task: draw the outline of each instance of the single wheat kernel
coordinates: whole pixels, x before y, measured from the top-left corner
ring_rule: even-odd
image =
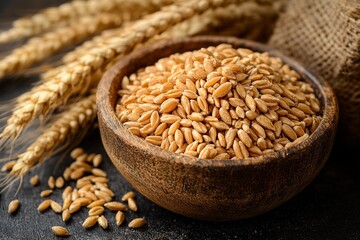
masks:
[[[43,201],[39,204],[39,205],[37,209],[39,212],[43,212],[49,208],[52,200],[51,199],[47,199]]]
[[[284,124],[283,123],[282,130],[285,135],[286,136],[293,141],[297,139],[297,137],[296,133],[293,129],[293,128],[288,125]]]
[[[91,191],[93,190],[91,189],[95,186],[94,185],[90,183],[82,186],[81,185],[81,189],[80,187],[78,191],[80,193],[85,193]],[[79,180],[78,180],[77,183],[81,181]]]
[[[20,203],[18,199],[14,199],[16,200],[13,200],[9,203],[8,208],[8,213],[10,214],[15,213],[18,209],[20,205]]]
[[[67,198],[66,197],[70,195],[71,196],[72,191],[72,187],[71,186],[67,186],[64,190],[62,194],[62,198],[63,200]]]
[[[105,204],[105,200],[104,199],[101,199],[94,201],[88,205],[87,204],[87,208],[91,208],[89,209],[99,206],[103,206]]]
[[[237,134],[239,138],[244,144],[245,146],[249,148],[249,146],[250,148],[252,144],[252,140],[248,134],[249,133],[247,133],[242,129],[240,129],[237,133]]]
[[[70,169],[71,168],[75,170],[80,169],[78,168],[82,168],[84,171],[85,172],[91,172],[92,166],[88,164],[85,162],[76,161],[74,162],[70,165]]]
[[[83,197],[79,197],[81,198],[76,198],[78,199],[74,200],[74,203],[78,203],[82,206],[86,206],[90,204],[92,201],[91,199]]]
[[[98,183],[96,182],[101,183],[105,183],[109,182],[109,179],[105,177],[92,177],[91,180],[93,183]]]
[[[99,217],[100,216],[90,216],[83,222],[82,226],[87,229],[88,228],[90,228],[96,224]]]
[[[135,196],[135,192],[131,191],[130,191],[126,193],[122,196],[121,200],[124,201],[126,201],[130,198],[135,198],[136,194]]]
[[[128,227],[133,228],[138,228],[142,227],[145,223],[145,219],[143,218],[135,218],[137,219],[133,219],[128,225]]]
[[[70,178],[70,179],[75,180],[79,179],[80,178],[84,175],[85,171],[85,169],[83,168],[79,168],[75,170],[71,173]]]
[[[62,212],[62,208],[60,204],[52,200],[50,204],[51,209],[56,213],[60,213]]]
[[[69,231],[65,228],[61,226],[54,226],[50,229],[52,229],[53,234],[59,237],[65,237],[70,235]]]
[[[108,194],[109,196],[114,197],[115,195],[115,193],[107,187],[100,187],[100,190]]]
[[[125,216],[123,212],[119,211],[116,213],[116,214],[115,218],[117,226],[119,226],[124,222],[125,218]]]
[[[104,215],[101,215],[97,220],[99,225],[104,229],[108,228],[108,222]]]
[[[103,159],[101,154],[98,154],[94,156],[93,161],[93,166],[95,167],[99,167],[102,162]]]
[[[90,153],[87,157],[86,162],[91,163],[92,163],[93,159],[94,159],[95,155],[93,152],[91,155]]]
[[[70,213],[69,209],[65,209],[62,213],[62,218],[63,222],[67,222],[70,218],[71,217],[71,213]]]
[[[117,202],[113,201],[115,202],[108,202],[104,204],[105,207],[112,211],[118,211],[127,210],[127,208],[123,203]]]
[[[55,182],[56,189],[57,188],[62,188],[63,187],[65,183],[63,178],[61,176],[57,178]]]
[[[81,206],[82,207],[80,203],[76,202],[74,202],[69,206],[69,210],[71,214],[76,212],[80,210]]]
[[[81,148],[75,148],[70,154],[71,158],[75,160],[76,158],[84,153],[84,150]]]
[[[88,156],[86,153],[84,153],[82,154],[77,157],[76,156],[76,160],[75,158],[76,162],[85,162]]]
[[[72,202],[71,197],[71,195],[67,195],[65,199],[63,201],[63,207],[61,208],[65,209],[68,209],[70,206]]]
[[[55,180],[53,176],[52,176],[50,177],[49,177],[48,181],[48,185],[50,189],[54,189],[55,187]]]
[[[136,212],[138,210],[137,205],[134,199],[135,198],[128,198],[128,205],[130,210]]]
[[[91,181],[86,179],[81,179],[83,178],[79,179],[78,179],[76,183],[76,187],[79,189],[83,188],[83,187],[88,185],[92,185]]]
[[[63,173],[63,176],[66,181],[70,180],[71,172],[72,174],[72,169],[68,167],[67,167]]]
[[[94,176],[102,177],[106,177],[107,176],[106,172],[101,169],[97,168],[93,168],[91,171]]]
[[[89,216],[94,216],[103,214],[104,210],[104,207],[100,206],[96,206],[96,207],[91,208],[88,213]]]
[[[41,198],[42,197],[46,197],[50,196],[53,192],[53,190],[52,189],[48,189],[43,191],[40,193]]]
[[[34,176],[30,178],[30,183],[32,186],[36,186],[39,182],[39,178],[38,175],[34,175]]]
[[[82,192],[80,193],[84,196],[83,197],[90,199],[91,201],[95,201],[99,199],[98,198],[94,193],[89,191],[84,191],[86,192]]]
[[[229,93],[232,87],[232,84],[230,82],[226,82],[221,85],[213,92],[212,96],[215,98],[219,98],[223,97]]]

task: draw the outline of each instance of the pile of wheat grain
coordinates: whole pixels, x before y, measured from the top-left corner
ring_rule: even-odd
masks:
[[[173,55],[159,60],[152,66],[141,69],[136,73],[122,80],[123,89],[119,90],[120,97],[116,110],[116,114],[123,124],[134,134],[143,138],[148,142],[159,146],[170,151],[201,158],[228,159],[241,159],[249,157],[254,157],[293,146],[306,139],[317,127],[321,119],[319,102],[310,84],[302,81],[297,73],[279,59],[270,56],[266,53],[254,52],[248,49],[235,49],[225,43],[215,47],[204,48],[196,51]]]

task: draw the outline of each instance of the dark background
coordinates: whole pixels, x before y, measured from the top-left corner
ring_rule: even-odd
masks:
[[[263,215],[246,220],[229,222],[207,222],[190,219],[170,212],[154,204],[139,194],[137,198],[139,209],[137,213],[125,213],[128,220],[137,217],[145,217],[147,221],[146,227],[138,230],[133,230],[126,227],[127,223],[120,227],[115,226],[114,214],[109,212],[104,215],[109,219],[110,228],[105,231],[99,227],[89,230],[84,230],[81,225],[87,214],[86,209],[74,215],[66,225],[72,235],[67,239],[156,239],[160,240],[171,239],[333,239],[360,239],[360,159],[355,148],[351,157],[351,150],[342,150],[337,142],[330,158],[319,175],[304,191],[281,206]],[[51,226],[56,225],[64,225],[61,220],[61,216],[49,211],[39,215],[36,209],[38,205],[42,200],[39,196],[40,192],[46,188],[46,181],[49,176],[60,176],[71,159],[67,158],[59,163],[58,167],[54,168],[59,161],[59,155],[49,160],[26,177],[17,197],[21,203],[19,211],[14,215],[7,214],[8,203],[13,199],[16,191],[16,186],[0,195],[0,239],[52,239]],[[43,7],[56,5],[65,2],[60,0],[45,1],[37,0],[0,0],[0,28],[8,27],[10,21],[24,15],[30,14]],[[29,88],[31,82],[36,81],[35,77],[27,76],[10,78],[0,81],[0,100],[2,104]],[[108,172],[110,179],[110,186],[117,195],[115,199],[119,200],[120,196],[132,188],[115,169],[106,156],[102,167]],[[93,130],[80,145],[92,152],[100,152],[106,155],[102,146],[98,130]],[[29,185],[29,177],[34,174],[39,174],[41,181],[41,185],[35,188]],[[56,200],[60,200],[60,190],[51,197]],[[14,45],[8,45],[0,48],[3,52],[10,49]],[[6,155],[0,152],[0,157]]]

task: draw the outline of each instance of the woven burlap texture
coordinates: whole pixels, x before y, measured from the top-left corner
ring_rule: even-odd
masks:
[[[337,95],[340,107],[340,125],[338,131],[339,137],[351,144],[359,146],[360,140],[360,0],[290,0],[286,10],[280,17],[277,23],[273,34],[269,42],[272,45],[306,65],[314,72],[330,82],[334,89]]]

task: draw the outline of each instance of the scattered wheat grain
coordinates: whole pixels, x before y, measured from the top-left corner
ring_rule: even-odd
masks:
[[[54,189],[55,187],[55,180],[53,176],[50,176],[48,180],[48,185],[50,189]]]
[[[124,201],[126,201],[130,198],[135,198],[136,194],[134,193],[136,192],[130,191],[126,193],[122,196],[121,200]]]
[[[143,226],[144,226],[145,222],[146,223],[144,218],[135,218],[137,219],[133,219],[128,225],[129,228],[139,228]]]
[[[99,206],[103,206],[105,204],[105,200],[104,199],[101,199],[94,201],[88,205],[87,204],[87,208],[91,208],[89,209]]]
[[[52,200],[50,204],[51,209],[56,213],[60,213],[62,212],[62,208],[60,204],[55,201]]]
[[[8,208],[8,213],[10,214],[15,213],[18,209],[20,205],[20,204],[19,200],[15,199],[16,200],[13,200],[9,203]]]
[[[127,208],[123,203],[117,202],[108,202],[103,205],[108,209],[112,211],[120,211],[127,210]]]
[[[98,154],[94,156],[93,161],[93,166],[95,167],[99,167],[102,162],[102,155],[100,154]]]
[[[124,222],[125,218],[125,216],[123,212],[119,211],[116,213],[116,214],[115,218],[117,226],[119,226]]]
[[[65,237],[70,235],[69,231],[64,227],[60,226],[54,226],[51,228],[54,235],[60,237]]]
[[[42,197],[46,197],[50,196],[53,192],[53,190],[52,189],[48,189],[43,191],[40,193],[41,198]]]
[[[48,199],[47,199],[43,201],[39,204],[39,205],[37,209],[39,212],[43,212],[47,210],[50,206],[52,200]]]
[[[90,228],[94,226],[96,224],[99,217],[100,216],[90,216],[83,222],[82,226],[85,228]]]
[[[38,185],[39,181],[39,179],[38,175],[34,175],[34,176],[30,178],[30,183],[33,187],[34,186]]]
[[[70,213],[69,209],[65,209],[62,213],[62,220],[63,222],[67,222],[71,217],[71,213]]]
[[[99,225],[104,229],[108,228],[108,222],[104,215],[101,215],[97,220]]]
[[[103,214],[104,210],[104,207],[100,206],[96,206],[92,208],[91,208],[88,213],[89,216],[94,216]]]
[[[127,201],[128,201],[128,206],[130,210],[136,212],[138,210],[136,202],[134,199],[134,198],[129,197]]]

